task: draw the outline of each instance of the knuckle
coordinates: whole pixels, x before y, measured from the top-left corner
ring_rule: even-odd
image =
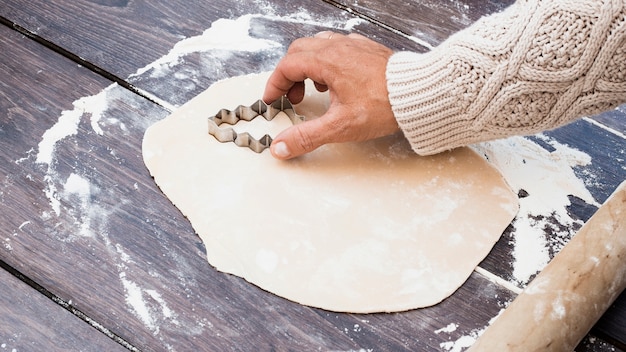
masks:
[[[299,150],[304,152],[308,152],[313,150],[319,146],[315,142],[310,133],[308,133],[306,129],[302,128],[297,128],[295,132],[295,142]]]
[[[307,43],[309,38],[299,38],[295,40],[289,45],[287,52],[289,54],[303,51],[305,49],[309,46],[308,45]]]

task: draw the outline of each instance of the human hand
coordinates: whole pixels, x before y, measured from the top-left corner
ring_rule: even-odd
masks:
[[[286,94],[292,103],[296,104],[302,101],[304,94],[304,80],[310,77],[319,91],[329,91],[330,106],[327,112],[320,117],[291,127],[285,130],[274,139],[270,149],[273,156],[279,159],[289,159],[309,152],[327,143],[367,140],[391,134],[399,130],[390,105],[386,83],[386,66],[392,50],[365,37],[357,34],[343,35],[331,32],[320,32],[315,37],[298,39],[291,44],[286,55],[279,63],[267,82],[263,99],[267,104]]]

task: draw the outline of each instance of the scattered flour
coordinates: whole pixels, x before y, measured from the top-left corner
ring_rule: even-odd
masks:
[[[569,195],[573,195],[592,205],[600,206],[586,188],[584,182],[576,177],[573,167],[591,164],[591,158],[586,154],[557,142],[543,135],[537,135],[541,139],[555,150],[549,151],[527,138],[515,137],[481,144],[473,147],[498,168],[514,191],[525,191],[525,195],[520,198],[520,210],[513,224],[515,228],[513,244],[513,278],[518,284],[525,286],[533,275],[539,272],[550,261],[550,253],[558,252],[562,246],[583,223],[569,216],[567,208],[570,204]],[[546,237],[545,230],[549,229],[552,233],[550,238]]]
[[[140,69],[130,77],[140,76],[150,71],[150,76],[159,77],[170,73],[171,68],[181,63],[184,56],[195,53],[223,51],[228,52],[259,52],[264,50],[281,49],[283,44],[267,39],[254,38],[249,35],[251,21],[256,18],[264,18],[270,20],[290,23],[309,24],[327,27],[333,29],[349,30],[363,21],[359,19],[351,19],[347,21],[326,21],[321,24],[304,11],[287,16],[281,17],[257,14],[248,14],[235,19],[219,19],[212,23],[211,27],[206,30],[200,35],[184,39],[175,44],[169,53]]]
[[[193,53],[219,50],[230,51],[248,51],[252,52],[275,48],[280,48],[280,44],[271,40],[254,38],[249,36],[250,20],[256,15],[246,15],[234,20],[226,19],[220,19],[216,21],[201,35],[184,39],[175,44],[168,54],[165,55],[148,65],[138,70],[133,76],[138,76],[152,70],[151,76],[160,76],[169,73],[169,70],[162,71],[178,64],[179,64],[184,56]]]
[[[145,301],[144,302],[142,291],[136,283],[126,279],[126,272],[120,272],[119,276],[126,293],[126,302],[133,310],[135,314],[142,322],[142,323],[152,331],[158,331],[158,327],[157,327],[150,311]]]
[[[98,134],[102,136],[103,132],[98,123],[108,106],[107,95],[109,91],[118,85],[112,84],[96,95],[84,97],[73,102],[74,109],[63,111],[56,124],[54,125],[44,133],[41,140],[38,145],[37,162],[50,165],[52,163],[54,150],[56,143],[67,137],[77,134],[79,123],[82,117],[86,114],[90,115],[91,128]]]
[[[58,176],[53,161],[56,144],[69,137],[77,134],[80,121],[86,115],[90,115],[90,123],[92,130],[100,136],[104,133],[99,124],[100,119],[107,109],[108,105],[107,93],[118,85],[112,84],[98,94],[81,98],[73,103],[74,109],[63,111],[57,122],[51,128],[44,132],[38,146],[38,150],[36,158],[37,163],[47,165],[48,170],[43,179],[47,185],[43,192],[49,200],[51,208],[58,217],[61,212],[61,208],[57,186]]]
[[[453,323],[451,323],[445,327],[442,328],[434,331],[435,334],[446,333],[450,333],[456,331],[456,330],[458,327],[458,325]]]
[[[530,140],[519,137],[478,145],[475,149],[486,156],[502,173],[514,190],[524,189],[529,195],[521,199],[519,216],[515,222],[513,275],[516,282],[523,285],[548,263],[551,245],[544,235],[543,227],[550,225],[548,218],[555,219],[570,230],[575,222],[567,213],[566,208],[569,204],[568,195],[573,195],[592,205],[598,205],[582,182],[574,175],[573,167],[590,163],[590,156],[546,138],[539,136],[556,149],[550,152]],[[266,18],[276,21],[314,24],[333,29],[349,30],[363,21],[359,19],[344,21],[325,20],[324,23],[312,18],[304,11],[285,17],[276,17],[269,10],[266,15],[252,14],[233,19],[219,19],[200,35],[181,40],[166,55],[137,71],[131,77],[146,75],[156,76],[174,74],[172,69],[181,63],[186,55],[218,50],[251,52],[282,48],[281,44],[273,40],[254,38],[249,35],[251,20],[255,18]],[[43,134],[38,145],[36,163],[48,166],[44,179],[47,187],[43,190],[50,203],[51,208],[58,217],[61,213],[61,197],[78,197],[81,209],[91,206],[94,189],[87,176],[73,173],[65,180],[61,179],[54,162],[56,145],[69,137],[77,134],[82,118],[89,117],[91,129],[98,135],[105,135],[100,120],[108,108],[108,93],[118,85],[113,84],[96,95],[81,98],[74,102],[72,110],[63,111],[57,122]],[[107,248],[116,248],[119,278],[125,293],[126,304],[130,307],[134,315],[155,335],[160,332],[160,323],[166,320],[177,325],[176,314],[168,307],[164,298],[156,290],[143,288],[129,278],[127,264],[131,261],[130,256],[109,242]],[[472,345],[484,330],[477,330],[454,341],[441,343],[440,348],[449,352],[459,351]],[[93,213],[83,211],[82,222],[78,234],[82,236],[89,232]],[[172,110],[177,107],[150,94],[139,90],[167,109]],[[459,327],[455,323],[435,331],[436,334],[454,332]],[[422,39],[411,37],[415,41],[429,48],[433,48]],[[270,270],[272,262],[262,255],[261,260]],[[29,223],[24,221],[20,229]],[[356,324],[355,331],[362,329]],[[110,240],[104,235],[105,242]]]
[[[484,332],[488,328],[484,326],[484,328],[476,330],[471,331],[469,334],[461,336],[457,340],[440,343],[440,348],[445,351],[450,352],[460,352],[467,348],[471,347]],[[488,326],[492,324],[504,311],[502,308],[499,313],[489,321]]]
[[[106,127],[112,123],[110,118],[103,118],[115,97],[112,93],[114,89],[123,89],[116,84],[112,84],[95,95],[83,97],[73,102],[73,108],[62,112],[56,123],[43,133],[36,149],[36,163],[44,166],[46,171],[44,177],[46,186],[43,192],[49,201],[51,212],[46,211],[41,215],[45,219],[69,215],[72,223],[78,227],[75,233],[63,234],[70,237],[61,240],[68,240],[88,236],[103,241],[117,261],[119,279],[124,290],[126,303],[137,318],[151,331],[156,335],[160,332],[161,324],[166,321],[176,326],[180,325],[175,314],[168,306],[165,300],[157,290],[144,288],[130,278],[128,264],[132,259],[120,247],[112,243],[106,232],[107,218],[116,209],[103,209],[95,202],[99,191],[89,175],[81,174],[77,169],[66,178],[59,173],[55,152],[58,145],[67,141],[78,134],[81,123],[88,120],[92,131],[96,136],[104,136]],[[129,78],[145,75],[154,76],[176,74],[173,69],[182,62],[184,57],[191,54],[222,50],[226,52],[255,52],[282,48],[282,44],[272,40],[255,38],[249,35],[252,18],[264,18],[275,21],[310,24],[335,29],[349,30],[363,21],[359,19],[342,20],[336,19],[313,19],[305,10],[283,17],[272,16],[270,11],[266,15],[250,14],[234,19],[219,19],[200,35],[181,40],[167,54],[135,72]],[[138,91],[170,111],[175,110],[175,106],[148,92],[138,89]],[[10,238],[4,241],[5,248],[11,249]],[[29,155],[14,162],[23,163],[29,160]],[[62,209],[62,200],[73,206]],[[210,322],[198,322],[198,326],[210,326]],[[124,123],[117,120],[116,124],[123,130]],[[31,222],[27,221],[20,225],[20,230]],[[190,328],[189,333],[201,333]],[[268,266],[267,258],[261,258]],[[133,188],[138,189],[137,182]],[[28,154],[35,152],[34,148]]]
[[[121,260],[117,265],[119,272],[119,277],[126,294],[125,297],[126,303],[132,310],[137,318],[155,335],[159,334],[162,321],[168,321],[176,326],[180,325],[176,315],[169,307],[159,292],[153,289],[145,289],[140,287],[137,283],[130,280],[127,274],[128,265],[132,260],[129,255],[119,246],[115,246]]]
[[[451,352],[459,352],[466,348],[470,347],[477,341],[477,336],[471,335],[466,335],[461,337],[455,341],[449,341],[441,343],[440,346],[443,350]]]

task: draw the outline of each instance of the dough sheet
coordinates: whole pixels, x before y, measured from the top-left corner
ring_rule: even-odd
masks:
[[[429,157],[418,157],[400,134],[365,142],[326,145],[307,155],[288,161],[275,160],[268,151],[259,154],[231,143],[220,143],[208,134],[207,118],[223,108],[233,109],[238,105],[250,105],[260,98],[269,73],[236,77],[218,82],[146,131],[143,143],[143,159],[159,187],[189,220],[205,244],[208,262],[220,271],[237,275],[266,290],[295,302],[332,311],[361,313],[402,311],[436,304],[457,290],[491,249],[518,210],[518,200],[497,170],[467,147]],[[273,135],[290,124],[289,119],[282,113],[269,123],[261,117],[233,126],[238,131],[247,130],[258,137],[267,132]],[[298,113],[312,119],[321,115],[328,107],[328,96],[308,85],[305,101],[295,107]]]

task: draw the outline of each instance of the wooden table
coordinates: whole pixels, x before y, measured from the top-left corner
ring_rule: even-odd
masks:
[[[471,342],[527,282],[517,282],[512,273],[514,226],[509,227],[490,255],[455,294],[435,307],[394,314],[338,314],[307,307],[276,297],[241,279],[215,271],[206,261],[204,246],[187,221],[156,187],[141,159],[141,139],[146,128],[218,80],[247,73],[271,70],[293,39],[327,29],[359,32],[398,50],[425,51],[482,16],[506,8],[511,0],[389,1],[224,1],[30,0],[3,0],[0,10],[0,88],[0,245],[0,350],[162,351],[287,350],[457,351]],[[556,141],[591,156],[591,162],[573,169],[597,201],[601,203],[626,176],[626,125],[623,107],[527,140],[550,150]],[[169,61],[167,54],[180,40],[198,36],[218,22],[249,27],[244,36],[273,43],[272,49],[255,50],[245,44],[187,52]],[[579,351],[620,351],[626,347],[626,297],[622,296],[579,346]],[[569,212],[583,223],[597,208],[572,195]],[[545,231],[549,237],[560,224],[557,218]]]

